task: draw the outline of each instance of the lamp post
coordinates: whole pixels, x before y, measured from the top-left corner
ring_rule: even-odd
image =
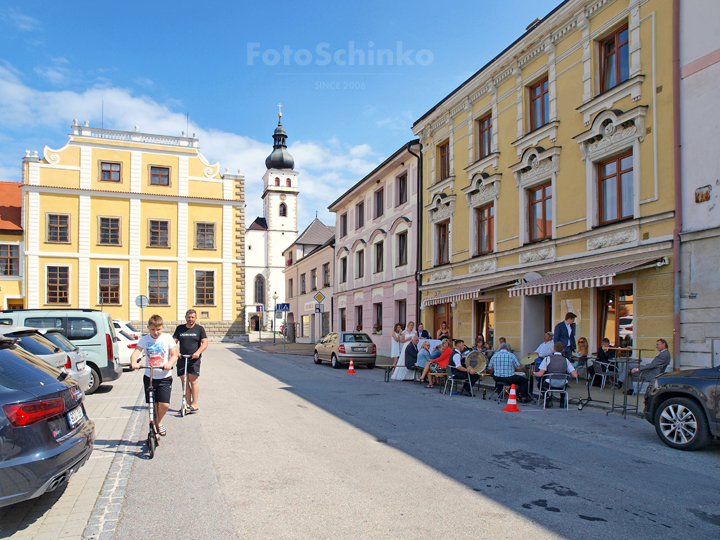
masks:
[[[275,292],[272,297],[274,302],[273,307],[273,317],[272,321],[273,337],[273,344],[277,343],[276,342],[276,333],[274,329],[277,304],[276,302],[278,297],[277,293]]]

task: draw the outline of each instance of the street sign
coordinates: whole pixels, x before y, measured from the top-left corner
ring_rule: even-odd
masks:
[[[149,298],[144,295],[140,295],[136,297],[135,302],[136,306],[140,308],[145,308],[149,306]]]
[[[257,305],[256,308],[256,312],[261,313],[264,311],[263,307],[265,306],[261,305]]]
[[[326,298],[324,294],[322,292],[318,291],[316,295],[315,294],[313,298],[319,303],[322,303],[325,298]]]
[[[276,311],[279,312],[289,312],[290,310],[290,304],[288,303],[280,303],[276,304]]]
[[[283,317],[283,313],[285,313],[286,312],[276,311],[275,314],[275,318],[278,319],[282,319]]]
[[[316,304],[315,307],[315,313],[323,313],[324,311],[324,305],[322,304]]]

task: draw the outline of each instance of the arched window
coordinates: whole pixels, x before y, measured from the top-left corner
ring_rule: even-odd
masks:
[[[264,304],[265,294],[265,283],[264,279],[262,275],[257,275],[254,282],[254,304]]]
[[[289,179],[286,179],[286,187],[291,187],[291,179],[287,178]]]
[[[275,178],[275,186],[280,186],[280,180],[279,178]]]
[[[282,217],[286,217],[287,215],[287,207],[285,203],[281,203],[279,207],[279,216]]]

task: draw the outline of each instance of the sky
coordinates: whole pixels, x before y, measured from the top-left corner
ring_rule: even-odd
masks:
[[[262,214],[261,193],[265,159],[272,149],[272,134],[277,123],[278,103],[282,103],[283,124],[288,134],[288,146],[300,174],[299,227],[302,231],[316,215],[328,225],[336,221],[327,206],[413,137],[412,124],[523,33],[530,22],[549,13],[561,0],[532,0],[416,2],[276,2],[185,1],[62,2],[4,0],[0,5],[0,181],[21,181],[21,158],[30,151],[64,147],[73,120],[112,129],[178,136],[184,131],[197,134],[204,157],[235,174],[239,168],[246,177],[247,224]]]

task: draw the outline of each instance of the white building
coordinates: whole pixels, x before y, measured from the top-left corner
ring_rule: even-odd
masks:
[[[720,355],[720,285],[718,278],[717,265],[720,253],[720,154],[717,150],[716,136],[720,129],[720,110],[718,106],[718,88],[720,84],[720,34],[716,31],[720,16],[720,3],[715,0],[681,0],[679,17],[680,123],[682,206],[681,257],[679,294],[681,339],[680,343],[681,367],[710,367],[713,353]]]
[[[275,301],[272,296],[277,295],[277,303],[285,302],[284,259],[282,251],[296,240],[298,232],[297,220],[298,174],[294,169],[294,160],[287,150],[286,143],[287,135],[281,123],[280,112],[278,124],[273,135],[274,149],[266,160],[267,171],[263,177],[263,216],[256,219],[246,231],[245,244],[246,310],[246,319],[249,330],[271,329],[271,319]]]

